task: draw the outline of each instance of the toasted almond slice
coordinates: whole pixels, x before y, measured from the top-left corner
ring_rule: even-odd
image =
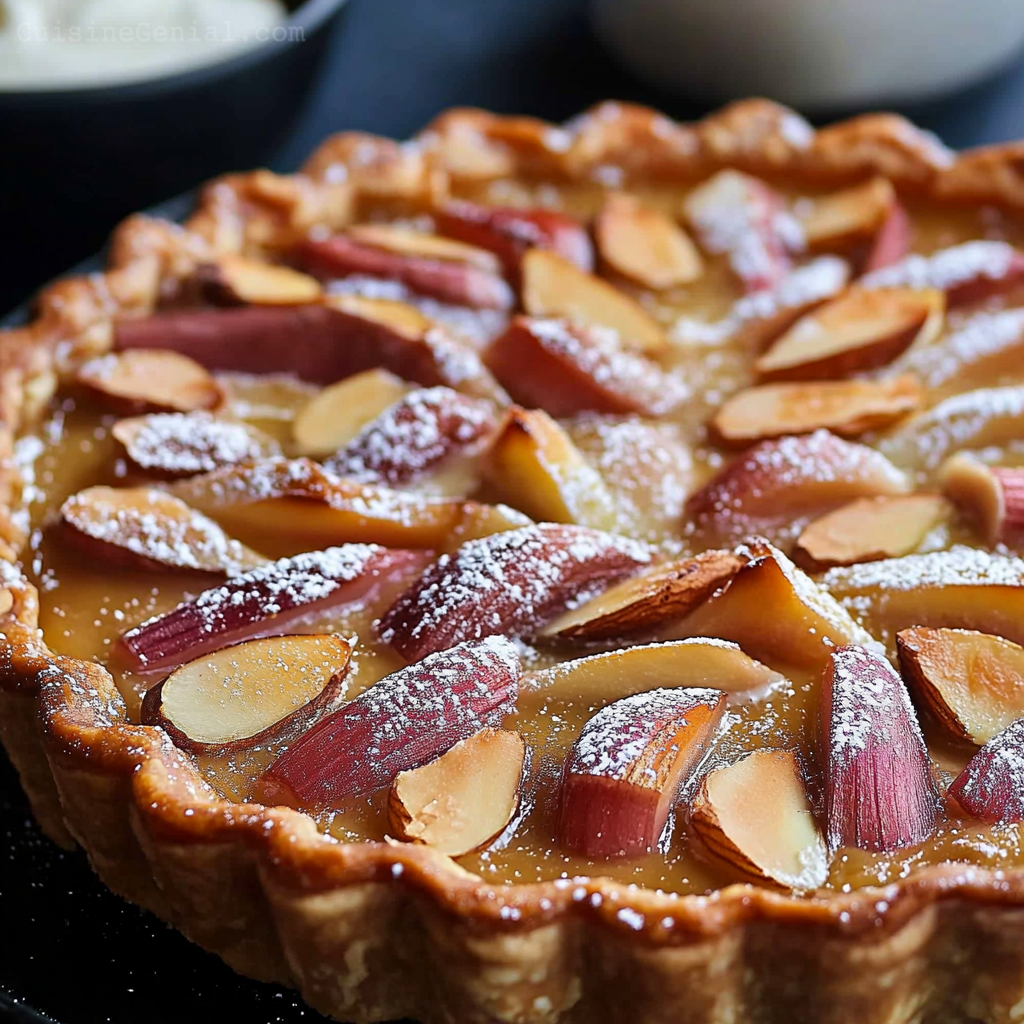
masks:
[[[223,391],[205,367],[188,357],[172,351],[153,349],[111,353],[87,362],[78,369],[76,381],[87,388],[107,405],[124,414],[141,414],[153,412],[187,412],[213,409],[223,401]]]
[[[206,412],[156,414],[120,420],[110,432],[124,447],[128,456],[136,466],[148,473],[166,478],[187,476],[248,460],[279,455],[280,449],[276,441],[248,424],[220,419]]]
[[[364,426],[411,391],[411,386],[383,368],[375,368],[355,375],[328,387],[315,396],[300,410],[293,423],[293,435],[297,453],[314,457],[324,457],[332,454],[355,438]]]
[[[867,240],[876,235],[897,200],[895,190],[887,178],[877,177],[865,183],[845,190],[802,201],[794,211],[803,230],[806,246],[812,250],[843,247],[855,242]]]
[[[482,248],[440,236],[428,234],[410,229],[380,224],[363,224],[350,227],[346,233],[361,243],[383,249],[397,254],[423,257],[470,264],[482,270],[494,273],[501,272],[500,260],[491,252]]]
[[[916,377],[908,374],[879,381],[862,380],[767,384],[747,388],[733,395],[719,410],[710,424],[720,439],[733,444],[744,444],[785,435],[807,433],[823,428],[845,437],[851,437],[886,426],[917,410],[922,403],[924,392]]]
[[[540,636],[585,641],[627,637],[640,633],[652,631],[667,622],[685,617],[733,577],[745,563],[744,559],[730,551],[711,550],[693,557],[674,560],[663,564],[644,574],[627,579],[580,606],[567,612],[543,629]]]
[[[434,322],[414,306],[400,301],[342,293],[327,296],[324,301],[326,306],[359,318],[385,326],[410,339],[418,339],[434,326]]]
[[[602,327],[615,331],[624,347],[651,354],[664,351],[667,342],[663,329],[637,301],[607,282],[584,271],[566,259],[549,250],[534,248],[524,254],[521,266],[522,276],[522,300],[525,311],[532,316],[565,318],[582,327]]]
[[[1024,468],[991,467],[967,455],[960,454],[948,459],[940,470],[940,483],[944,493],[974,521],[989,544],[1019,541],[1024,534]]]
[[[812,670],[822,668],[829,652],[834,646],[851,643],[872,644],[872,638],[826,590],[816,584],[780,551],[764,541],[753,541],[737,551],[747,561],[725,588],[697,607],[693,613],[666,632],[666,637],[715,636],[738,643],[753,657],[772,665],[797,666]]]
[[[524,678],[520,696],[520,712],[525,713],[550,701],[567,701],[578,707],[602,707],[623,697],[655,688],[715,686],[737,701],[759,698],[787,682],[783,676],[747,655],[734,643],[707,637],[694,637],[682,640],[634,646],[562,663],[552,668],[527,674]]]
[[[913,494],[862,498],[831,512],[809,524],[800,535],[796,551],[797,560],[814,572],[840,565],[848,565],[907,555],[916,550],[928,534],[949,519],[952,510],[948,502],[937,494]]]
[[[847,607],[852,608],[869,629],[881,637],[892,637],[899,630],[917,625],[976,629],[1024,644],[1024,560],[957,545],[947,550],[830,569],[821,580],[823,586]]]
[[[690,283],[703,274],[703,262],[696,247],[685,232],[674,220],[658,210],[645,206],[635,197],[620,193],[612,193],[606,199],[595,224],[595,236],[601,257],[616,272],[648,288],[662,290]]]
[[[944,323],[945,299],[941,291],[930,289],[893,288],[871,291],[853,288],[804,317],[791,327],[755,364],[759,374],[766,379],[829,379],[884,366],[914,345],[926,345],[936,338]]]
[[[507,827],[518,807],[527,745],[517,732],[487,728],[462,741],[431,762],[398,775],[389,792],[388,813],[390,826],[401,839],[428,845],[454,858],[486,846]]]
[[[309,459],[270,458],[254,463],[242,463],[172,484],[172,492],[275,558],[344,543],[377,543],[387,547],[437,549],[465,516],[468,503],[454,499],[435,499],[382,487],[363,485],[336,477]]]
[[[829,871],[825,844],[815,822],[797,757],[791,751],[759,750],[729,766],[712,771],[705,778],[691,808],[691,824],[710,852],[746,879],[788,890],[811,891],[824,885]]]
[[[162,726],[178,747],[190,752],[226,757],[261,744],[297,735],[346,694],[352,642],[334,635],[299,635],[257,639],[205,655],[178,668],[148,691],[142,705],[142,723]]]
[[[225,254],[212,263],[201,264],[197,270],[197,277],[211,301],[263,305],[294,305],[319,301],[322,295],[322,287],[316,279],[286,266],[272,264],[234,254]]]
[[[264,564],[267,560],[227,536],[217,524],[172,495],[150,488],[117,489],[97,485],[73,495],[62,505],[60,514],[66,537],[101,564],[148,571],[185,570],[236,575]]]
[[[485,475],[497,498],[508,502],[536,520],[564,523],[574,523],[608,531],[616,526],[615,504],[601,476],[583,457],[563,428],[543,410],[525,410],[515,406],[509,410],[503,425],[486,458]]]
[[[1024,648],[1001,637],[964,629],[913,627],[898,632],[896,639],[901,672],[913,696],[925,707],[952,738],[982,746],[1016,720],[1024,716]]]

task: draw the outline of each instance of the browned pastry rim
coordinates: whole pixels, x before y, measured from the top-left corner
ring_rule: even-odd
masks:
[[[510,176],[621,182],[694,179],[724,165],[811,183],[837,183],[880,172],[907,194],[1024,209],[1024,142],[955,154],[898,116],[872,114],[815,131],[797,114],[762,99],[732,105],[696,125],[681,125],[644,108],[606,102],[563,127],[471,110],[450,110],[408,144],[350,132],[326,140],[299,174],[283,177],[262,171],[222,178],[203,188],[197,208],[183,227],[134,215],[113,236],[108,272],[56,282],[42,293],[31,325],[0,333],[0,576],[13,600],[0,625],[0,733],[43,827],[56,841],[81,843],[106,885],[166,919],[244,974],[297,985],[312,1006],[343,1019],[369,1021],[410,1015],[428,1021],[1010,1021],[1024,1016],[1024,870],[1002,873],[952,863],[928,869],[897,885],[801,899],[738,884],[706,897],[654,892],[599,878],[517,886],[491,886],[425,847],[383,843],[342,844],[320,833],[304,813],[222,801],[159,729],[131,724],[111,676],[98,665],[53,655],[38,630],[36,596],[17,568],[19,481],[12,448],[75,366],[111,347],[114,316],[144,316],[200,262],[230,251],[257,255],[284,248],[315,226],[340,227],[367,201],[421,210],[446,197],[450,182]]]

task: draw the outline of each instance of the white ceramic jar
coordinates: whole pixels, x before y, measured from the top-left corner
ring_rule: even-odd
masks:
[[[827,109],[920,100],[963,87],[1006,62],[1024,45],[1024,0],[592,0],[595,31],[628,68],[654,84],[692,97],[720,100],[760,94],[805,109]]]

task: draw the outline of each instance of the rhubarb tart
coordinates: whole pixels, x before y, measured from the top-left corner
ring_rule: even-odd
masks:
[[[748,100],[691,126],[636,107],[607,103],[563,126],[456,109],[405,144],[351,132],[327,140],[299,174],[239,173],[208,184],[183,225],[137,215],[116,229],[105,273],[59,281],[42,291],[29,324],[0,333],[0,734],[43,828],[56,843],[82,846],[103,882],[251,977],[294,985],[313,1008],[343,1021],[508,1022],[1012,1022],[1024,1011],[1024,150],[1019,143],[956,155],[897,116],[873,115],[815,130],[790,110]]]

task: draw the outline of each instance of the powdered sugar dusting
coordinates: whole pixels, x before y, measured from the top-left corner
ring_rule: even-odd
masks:
[[[243,572],[261,561],[260,557],[226,535],[219,525],[179,500],[155,489],[116,491],[110,488],[96,487],[72,496],[60,510],[64,521],[86,536],[124,550],[140,558],[178,569],[233,573]]]
[[[954,782],[950,791],[967,811],[987,821],[1024,821],[1024,718],[1015,721],[981,748]]]
[[[929,470],[936,468],[950,455],[965,448],[977,448],[1024,438],[1024,385],[971,390],[948,398],[929,410],[916,416],[904,428],[879,442],[879,448],[896,462]]]
[[[312,729],[271,767],[270,776],[284,780],[303,801],[322,805],[345,800],[389,785],[400,772],[420,766],[484,727],[499,725],[502,718],[514,709],[521,668],[514,645],[505,638],[493,636],[440,651],[379,681]]]
[[[572,329],[563,320],[534,318],[528,322],[532,334],[543,342],[545,348],[575,365],[583,373],[612,392],[619,392],[629,397],[644,396],[653,414],[661,414],[677,406],[689,396],[689,390],[682,381],[666,373],[650,360],[623,349],[618,334],[609,328],[589,327],[584,334]]]
[[[928,256],[913,253],[896,263],[865,275],[858,283],[866,288],[907,287],[918,289],[931,288],[948,290],[979,279],[1000,280],[1006,276],[1016,260],[1016,250],[1006,242],[978,240],[941,250]]]
[[[142,468],[172,475],[186,475],[211,471],[217,468],[264,456],[280,454],[280,448],[272,438],[260,435],[246,424],[221,420],[206,412],[152,414],[137,420],[123,421],[114,428],[115,436],[124,443],[130,458]]]
[[[651,559],[646,547],[634,541],[578,526],[543,524],[509,531],[466,543],[453,555],[445,555],[425,571],[419,582],[398,600],[381,621],[381,638],[399,648],[407,656],[415,656],[463,641],[500,633],[513,636],[535,629],[583,593],[594,593]]]
[[[831,654],[826,700],[829,749],[826,794],[829,847],[854,846],[869,850],[892,850],[924,840],[935,823],[937,804],[925,742],[904,682],[884,658],[855,645],[837,649]]]
[[[823,578],[823,586],[847,594],[865,590],[908,590],[922,588],[942,588],[956,586],[980,586],[1019,587],[1024,585],[1024,559],[995,554],[961,545],[945,550],[830,569]]]
[[[470,398],[444,387],[415,390],[387,409],[368,425],[343,449],[325,463],[326,468],[340,476],[367,483],[404,483],[413,480],[434,468],[452,455],[469,450],[495,428],[495,417],[490,403]]]
[[[728,316],[714,323],[707,323],[684,316],[677,318],[669,333],[675,343],[708,346],[721,345],[752,324],[763,322],[768,326],[781,316],[788,314],[786,322],[790,322],[794,314],[840,294],[850,278],[850,264],[838,257],[826,254],[790,271],[776,288],[756,291],[742,297],[733,306]]]
[[[709,688],[657,688],[624,698],[602,708],[587,723],[575,744],[566,766],[567,771],[579,774],[597,775],[622,781],[641,758],[651,742],[653,732],[685,716],[699,706],[718,708],[724,696],[721,691]]]
[[[785,515],[794,509],[816,507],[861,493],[896,493],[906,491],[909,485],[905,477],[881,454],[866,446],[844,441],[824,429],[808,435],[788,436],[757,444],[723,470],[688,501],[687,508],[697,525],[712,523],[719,532],[741,534],[750,532],[750,520]],[[828,485],[835,485],[830,495]]]

